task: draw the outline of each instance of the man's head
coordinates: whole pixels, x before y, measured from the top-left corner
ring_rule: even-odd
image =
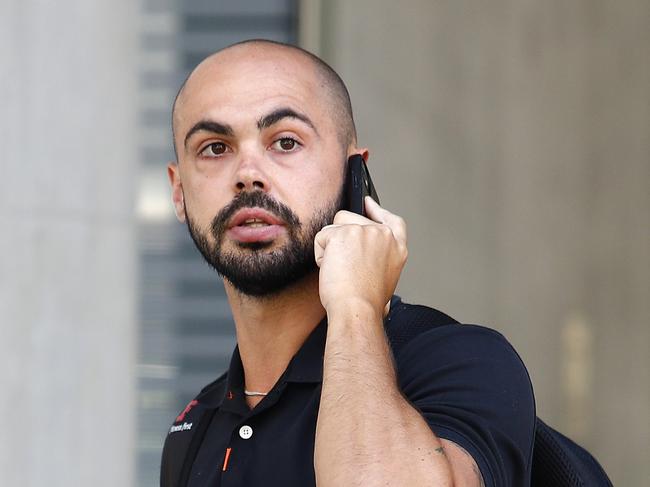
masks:
[[[192,75],[205,63],[232,49],[239,47],[252,47],[260,50],[267,49],[285,51],[286,53],[304,57],[308,64],[312,64],[306,68],[314,70],[320,80],[321,94],[327,101],[331,117],[335,120],[339,130],[339,139],[342,146],[347,148],[351,144],[356,144],[357,137],[351,102],[348,91],[343,81],[335,70],[321,59],[310,52],[299,47],[274,41],[259,39],[251,39],[231,45],[207,57],[185,80],[178,91],[173,104],[172,115],[172,128],[174,135],[174,148],[178,157],[178,149],[176,145],[176,128],[177,122],[176,118],[177,110],[183,102],[185,88]]]
[[[186,221],[191,235],[206,260],[236,288],[248,295],[261,296],[280,291],[314,271],[313,238],[321,227],[331,222],[336,211],[340,208],[345,162],[351,153],[368,152],[356,148],[356,134],[347,90],[336,73],[318,58],[296,47],[265,41],[248,41],[228,47],[206,58],[190,75],[179,92],[173,109],[173,130],[177,161],[168,167],[176,213],[180,221]]]

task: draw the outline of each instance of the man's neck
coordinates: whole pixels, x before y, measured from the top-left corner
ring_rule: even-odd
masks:
[[[271,297],[255,298],[240,294],[225,280],[225,287],[235,323],[239,350],[244,370],[246,389],[266,393],[272,388],[309,335],[325,315],[318,293],[318,273],[315,272],[281,293]]]

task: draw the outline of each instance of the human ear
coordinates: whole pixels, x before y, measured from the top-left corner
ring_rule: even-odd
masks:
[[[175,162],[170,162],[167,167],[167,171],[171,188],[172,201],[177,219],[181,222],[185,222],[186,216],[185,210],[184,197],[178,164]]]
[[[363,160],[367,163],[369,159],[369,149],[365,148],[362,148],[350,147],[348,151],[347,157],[348,159],[354,155],[358,155],[362,156]]]
[[[369,149],[367,148],[360,148],[356,150],[356,153],[360,154],[363,158],[365,163],[368,163],[369,157]]]

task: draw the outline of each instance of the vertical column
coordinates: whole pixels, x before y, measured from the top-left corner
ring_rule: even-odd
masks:
[[[643,0],[610,3],[585,0],[561,3],[503,0],[488,3],[414,0],[396,8],[392,2],[361,0],[355,2],[333,1],[322,4],[322,52],[349,84],[362,145],[371,147],[370,168],[385,206],[405,216],[409,225],[409,260],[399,288],[404,297],[438,306],[462,320],[483,322],[504,332],[522,355],[534,380],[539,415],[583,443],[600,458],[616,485],[638,485],[648,478],[650,443],[648,427],[650,342],[649,314],[650,258],[648,212],[650,197],[650,126],[649,3]],[[579,424],[571,418],[582,413]]]
[[[56,2],[8,0],[0,4],[0,146],[2,150],[0,186],[0,364],[2,435],[0,442],[0,469],[4,484],[28,486],[128,486],[133,483],[134,407],[135,268],[132,188],[137,165],[134,147],[134,57],[137,49],[135,25],[137,3],[125,0],[65,1]]]

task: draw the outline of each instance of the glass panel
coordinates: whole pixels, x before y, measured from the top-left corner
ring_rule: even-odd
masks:
[[[139,138],[140,180],[136,205],[138,217],[140,283],[139,306],[140,322],[138,368],[138,418],[137,485],[143,487],[158,486],[161,450],[168,429],[176,414],[208,383],[212,381],[226,369],[235,344],[234,327],[222,284],[217,276],[203,261],[183,225],[176,221],[171,204],[165,166],[174,157],[170,124],[170,110],[176,92],[187,73],[206,55],[231,43],[248,38],[266,38],[293,43],[296,38],[296,2],[289,0],[250,0],[237,2],[206,0],[175,0],[155,1],[145,0],[142,4]]]

